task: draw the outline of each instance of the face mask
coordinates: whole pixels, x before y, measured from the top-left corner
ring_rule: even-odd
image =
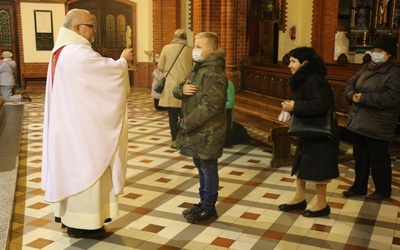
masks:
[[[155,59],[155,62],[158,63],[159,61],[159,59]]]
[[[371,57],[373,62],[377,64],[380,64],[385,62],[386,61],[384,57],[384,53],[382,52],[373,52]]]
[[[198,48],[194,48],[192,52],[192,57],[195,62],[199,62],[204,61],[204,57],[201,56],[202,52],[202,50]]]

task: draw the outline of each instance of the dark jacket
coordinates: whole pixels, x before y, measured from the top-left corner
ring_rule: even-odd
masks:
[[[400,66],[395,62],[388,62],[374,70],[370,69],[370,64],[365,65],[356,75],[349,80],[345,89],[345,94],[347,99],[351,104],[346,126],[349,130],[365,136],[381,140],[390,140],[394,135],[400,111]],[[362,93],[359,103],[352,103],[352,97],[354,93]]]
[[[337,132],[333,138],[299,138],[292,168],[292,175],[297,173],[297,177],[304,180],[322,181],[339,177],[338,162],[338,154],[339,140]],[[291,78],[290,83],[292,90],[295,94],[295,104],[291,115],[300,116],[316,116],[325,114],[330,109],[334,110],[334,100],[333,91],[330,85],[323,75],[317,75],[301,67]]]
[[[225,108],[227,97],[227,91],[228,81],[225,72],[224,50],[216,50],[209,54],[204,62],[196,63],[188,77],[190,84],[196,85],[197,89],[196,93],[191,96],[186,96],[182,94],[182,85],[185,83],[177,84],[173,90],[173,95],[182,101],[181,111],[182,117],[178,123],[179,132],[177,138],[177,145],[181,154],[202,159],[217,159],[222,155],[226,128],[226,115]]]

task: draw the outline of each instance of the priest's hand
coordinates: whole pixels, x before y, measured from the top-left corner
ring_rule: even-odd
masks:
[[[129,49],[123,49],[125,50],[121,53],[121,57],[119,58],[124,58],[128,63],[132,62],[133,58],[133,49],[131,48],[127,48]]]

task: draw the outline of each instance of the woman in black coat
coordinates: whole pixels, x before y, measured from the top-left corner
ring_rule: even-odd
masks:
[[[333,138],[299,138],[292,169],[292,175],[297,175],[297,186],[294,198],[289,203],[279,205],[280,211],[303,210],[302,215],[306,217],[311,217],[326,216],[330,214],[330,208],[327,203],[326,196],[327,183],[339,176],[338,163],[338,156],[339,140],[336,128]],[[290,58],[290,62],[289,67],[292,73],[289,83],[291,88],[295,95],[295,100],[287,100],[282,103],[283,111],[291,112],[292,115],[300,117],[308,117],[325,115],[329,109],[334,110],[334,98],[332,89],[325,77],[327,72],[324,61],[312,48],[306,47],[299,47],[289,52]],[[305,187],[307,182],[311,182],[315,184],[317,196],[317,202],[309,209],[305,210],[307,203],[305,199]]]

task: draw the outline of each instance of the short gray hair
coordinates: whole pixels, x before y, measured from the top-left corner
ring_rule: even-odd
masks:
[[[86,10],[82,9],[71,9],[67,14],[64,20],[64,22],[63,26],[66,28],[71,29],[80,22],[81,19],[83,15],[83,13],[90,13]]]

